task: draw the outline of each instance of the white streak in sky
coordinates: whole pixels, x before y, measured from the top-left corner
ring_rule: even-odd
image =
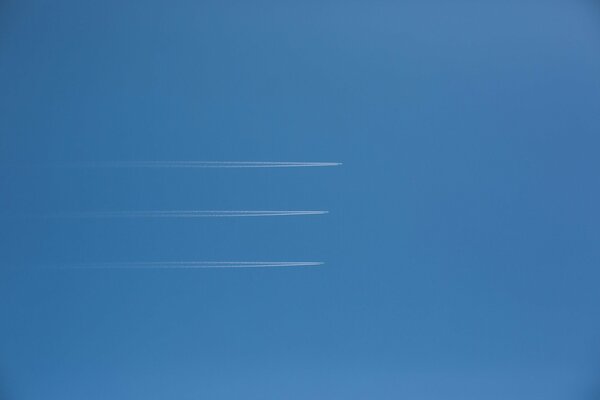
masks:
[[[298,268],[317,267],[325,264],[322,262],[289,262],[285,261],[273,262],[264,262],[260,261],[254,262],[226,262],[204,261],[190,261],[188,262],[142,262],[120,263],[99,263],[89,264],[69,265],[57,267],[59,269],[164,269],[210,269],[255,268]]]
[[[258,162],[254,161],[113,161],[109,162],[96,162],[76,164],[66,164],[67,167],[111,168],[288,168],[311,167],[330,167],[342,165],[342,163],[336,162],[280,162],[262,161]]]
[[[304,210],[300,211],[288,210],[273,211],[267,210],[241,210],[235,211],[213,210],[190,210],[188,211],[118,211],[96,212],[62,213],[45,215],[44,218],[72,218],[77,219],[82,218],[220,218],[243,217],[266,217],[289,216],[322,215],[328,213],[328,211],[316,210]]]

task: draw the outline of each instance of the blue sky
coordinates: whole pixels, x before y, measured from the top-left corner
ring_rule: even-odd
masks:
[[[597,182],[600,117],[600,6],[586,1],[430,2],[355,1],[293,2],[107,1],[99,2],[26,0],[8,2],[0,7],[0,206],[0,395],[10,399],[276,399],[365,399],[591,399],[600,388],[599,260],[600,191]],[[329,210],[330,214],[263,218],[200,219],[110,218],[49,220],[14,216],[138,210]],[[196,261],[324,261],[323,267],[249,270],[59,270],[43,266],[95,263]],[[340,167],[272,169],[54,168],[57,163],[180,161],[343,161]]]

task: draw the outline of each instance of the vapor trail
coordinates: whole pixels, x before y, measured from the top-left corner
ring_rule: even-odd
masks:
[[[202,261],[190,261],[188,262],[142,262],[120,263],[105,263],[87,264],[71,265],[56,267],[59,269],[190,269],[243,268],[300,268],[315,267],[323,265],[323,262],[289,262],[285,261],[273,262],[236,262]]]
[[[266,217],[289,216],[322,215],[328,213],[328,211],[318,210],[281,210],[277,211],[267,210],[238,210],[234,211],[216,210],[198,210],[176,211],[122,211],[92,212],[62,213],[45,215],[46,218],[72,218],[76,219],[81,218],[213,218],[248,217]]]
[[[342,165],[338,162],[284,162],[262,161],[112,161],[108,162],[85,163],[77,164],[69,164],[64,166],[71,167],[108,168],[288,168],[311,167],[332,167]]]

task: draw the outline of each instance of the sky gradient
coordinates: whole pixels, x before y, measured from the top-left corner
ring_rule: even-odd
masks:
[[[0,400],[255,399],[596,399],[600,394],[600,232],[600,166],[600,7],[592,1],[365,1],[275,2],[22,0],[2,2],[0,12]],[[187,270],[55,268],[51,266],[123,263],[193,262],[324,262],[312,268],[191,269]],[[106,218],[107,213],[171,210],[325,210],[329,214],[242,218]],[[340,166],[300,168],[148,168],[133,164],[99,169],[100,163],[166,163],[183,161],[342,162]],[[39,215],[95,213],[99,218],[39,218]]]

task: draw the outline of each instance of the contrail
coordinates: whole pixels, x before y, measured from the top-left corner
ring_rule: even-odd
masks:
[[[249,161],[111,161],[109,162],[99,162],[66,164],[62,164],[63,167],[111,168],[290,168],[313,167],[330,167],[343,165],[338,162],[297,162]]]
[[[267,210],[239,210],[235,211],[217,210],[198,210],[176,211],[118,211],[62,213],[44,215],[43,218],[71,218],[75,219],[84,218],[221,218],[244,217],[267,217],[319,215],[328,214],[328,211],[318,210],[303,210],[299,211],[291,210],[281,210],[277,211]]]
[[[255,262],[234,262],[212,261],[185,261],[183,262],[141,262],[119,263],[102,263],[69,265],[65,265],[53,268],[60,269],[215,269],[220,268],[224,269],[237,268],[298,268],[317,267],[325,264],[322,262],[290,262],[286,261],[270,262],[257,261]]]

